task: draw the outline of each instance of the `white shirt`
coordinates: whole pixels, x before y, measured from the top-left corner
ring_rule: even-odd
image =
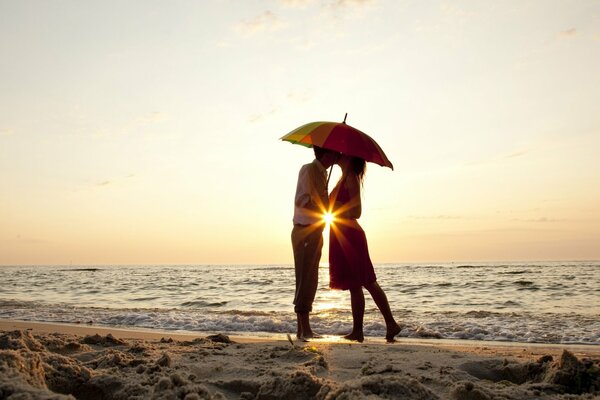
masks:
[[[294,216],[293,220],[294,224],[309,225],[317,223],[323,223],[323,214],[328,210],[327,177],[327,171],[323,165],[316,159],[311,163],[302,166],[299,173],[295,198]]]

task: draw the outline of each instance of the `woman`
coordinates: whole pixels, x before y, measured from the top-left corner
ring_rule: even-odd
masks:
[[[393,317],[386,295],[376,281],[376,277],[368,251],[366,236],[357,221],[361,214],[361,188],[366,168],[365,159],[343,155],[337,161],[342,170],[342,176],[330,195],[331,207],[335,220],[330,229],[330,247],[329,251],[330,287],[334,289],[349,290],[351,295],[351,301],[353,320],[353,331],[343,338],[360,342],[364,341],[363,326],[365,300],[362,287],[367,289],[384,317],[386,324],[386,341],[392,342],[401,329]]]

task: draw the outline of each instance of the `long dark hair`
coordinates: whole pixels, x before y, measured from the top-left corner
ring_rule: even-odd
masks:
[[[366,162],[364,159],[357,157],[351,157],[350,164],[350,169],[355,173],[358,178],[361,185],[362,187],[364,180],[364,176],[366,172]]]

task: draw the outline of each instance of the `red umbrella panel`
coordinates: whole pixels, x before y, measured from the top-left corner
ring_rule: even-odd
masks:
[[[314,145],[320,147],[340,152],[344,154],[362,158],[367,161],[375,163],[381,166],[390,167],[393,171],[393,166],[379,145],[370,136],[351,126],[344,123],[328,122],[313,122],[302,126],[294,130],[281,138],[281,140],[310,147]]]

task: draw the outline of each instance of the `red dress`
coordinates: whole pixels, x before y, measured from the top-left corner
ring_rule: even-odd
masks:
[[[369,255],[366,237],[365,233],[356,220],[360,215],[360,208],[353,210],[343,210],[350,207],[352,199],[348,189],[342,180],[333,190],[331,196],[331,201],[335,202],[334,215],[336,210],[342,212],[343,217],[336,217],[336,221],[330,226],[329,261],[330,288],[345,290],[364,286],[376,281],[376,275]],[[359,198],[354,202],[360,202]]]

